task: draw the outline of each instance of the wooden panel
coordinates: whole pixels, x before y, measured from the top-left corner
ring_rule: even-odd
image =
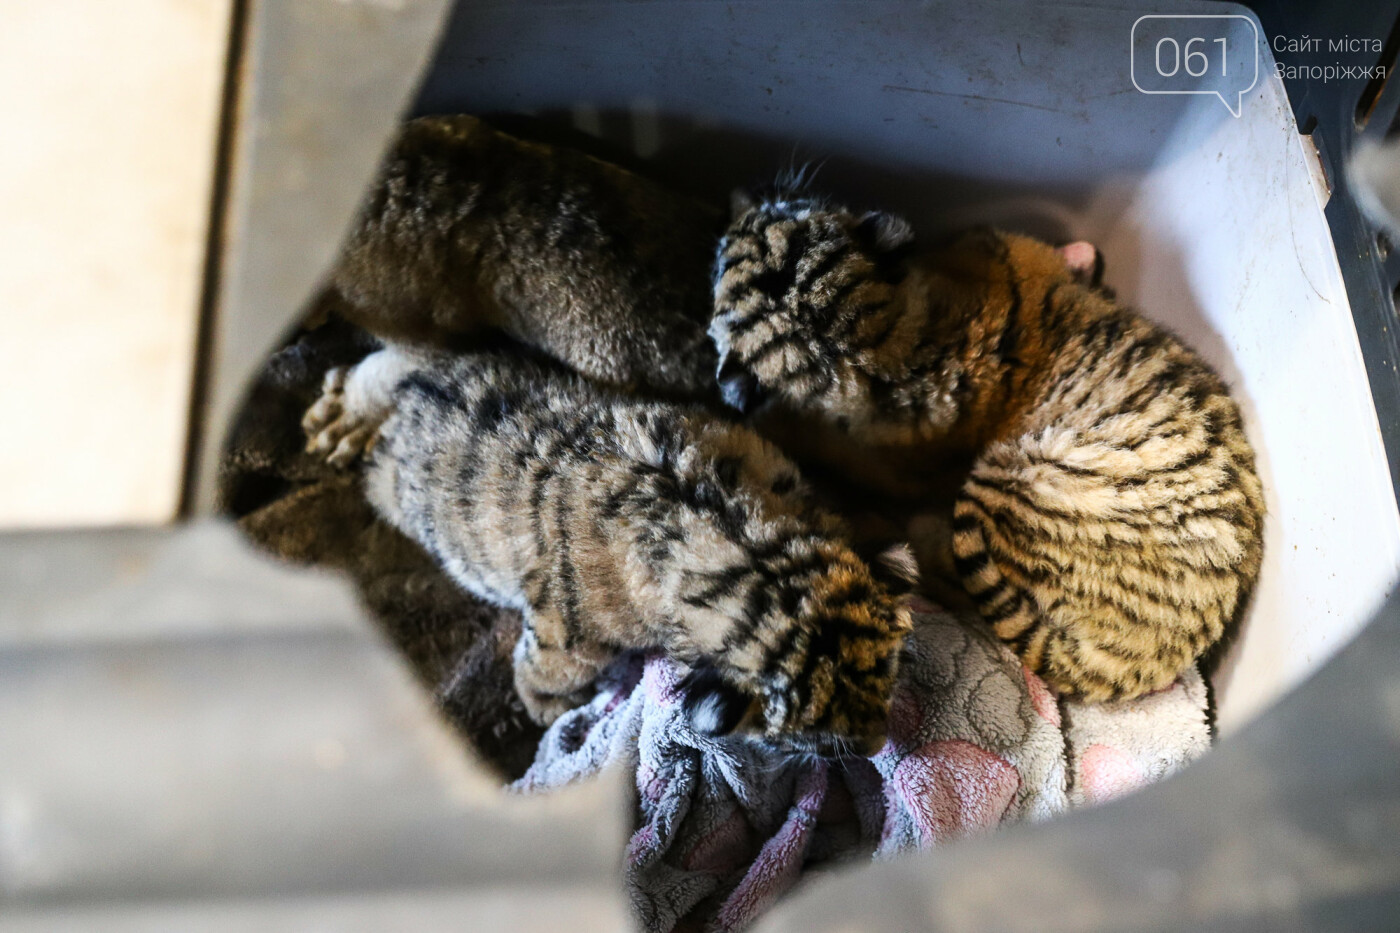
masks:
[[[0,527],[163,522],[174,517],[180,495],[217,124],[231,0],[44,0],[0,0],[0,123],[6,130],[0,160],[0,289],[6,304],[0,350]]]

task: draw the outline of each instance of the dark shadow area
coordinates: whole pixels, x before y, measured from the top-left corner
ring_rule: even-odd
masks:
[[[519,614],[482,603],[459,588],[422,549],[378,517],[364,497],[357,472],[330,468],[322,457],[306,453],[301,417],[316,398],[328,369],[354,363],[379,345],[367,335],[334,319],[296,335],[264,365],[240,412],[220,464],[219,493],[221,508],[257,547],[293,564],[334,570],[349,576],[362,603],[385,636],[402,653],[445,717],[476,753],[503,778],[519,777],[532,760],[542,729],[530,721],[514,690],[511,653],[520,630]]]

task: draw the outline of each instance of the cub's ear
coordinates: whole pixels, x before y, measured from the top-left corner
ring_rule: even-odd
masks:
[[[1086,241],[1076,241],[1060,247],[1056,250],[1064,260],[1073,278],[1081,284],[1096,287],[1101,285],[1104,268],[1103,254],[1092,244]]]
[[[731,220],[737,219],[757,205],[756,199],[748,189],[742,188],[736,188],[731,191],[730,198],[730,214]]]
[[[912,226],[900,216],[884,212],[874,211],[862,216],[857,226],[857,232],[877,249],[884,252],[892,252],[913,243],[914,233]]]
[[[727,735],[736,729],[749,711],[752,702],[740,691],[723,680],[712,666],[702,665],[696,667],[682,679],[680,686],[685,695],[682,708],[690,727],[697,733],[709,736]]]
[[[911,547],[906,543],[902,542],[883,549],[870,563],[872,574],[877,581],[885,585],[893,596],[898,597],[913,592],[919,582],[919,569],[916,557]]]

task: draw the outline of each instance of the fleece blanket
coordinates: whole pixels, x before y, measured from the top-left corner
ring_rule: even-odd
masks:
[[[624,659],[609,672],[592,702],[561,717],[546,732],[533,765],[512,787],[522,795],[548,792],[620,765],[635,774],[638,825],[626,850],[626,880],[635,915],[648,931],[743,929],[807,873],[842,859],[895,857],[990,829],[1006,821],[1044,819],[1078,805],[1109,799],[1167,775],[1203,753],[1210,741],[1205,684],[1194,669],[1168,689],[1136,700],[1094,706],[1061,701],[976,621],[960,619],[925,602],[920,604],[892,706],[889,741],[874,758],[832,760],[788,753],[740,738],[709,739],[695,734],[685,725],[678,686],[682,670],[661,656]]]

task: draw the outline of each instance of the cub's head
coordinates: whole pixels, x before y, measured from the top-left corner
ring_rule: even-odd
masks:
[[[1040,296],[1053,287],[1070,284],[1102,291],[1103,259],[1099,250],[1088,241],[1076,241],[1057,247],[1036,238],[981,226],[964,230],[951,236],[929,253],[935,264],[946,275],[978,287],[984,301],[991,303],[1006,299],[1013,286],[1021,301]]]
[[[771,607],[718,659],[699,663],[683,681],[685,713],[693,730],[705,735],[744,734],[819,754],[850,753],[870,756],[885,744],[890,701],[905,638],[913,626],[904,598],[918,574],[907,546],[887,550],[876,562],[878,572],[845,551],[802,582],[787,608],[781,604],[790,597],[782,591]]]
[[[851,395],[862,391],[864,378],[856,368],[862,355],[878,351],[896,325],[895,286],[903,275],[903,261],[913,240],[912,228],[898,216],[877,212],[858,214],[799,190],[776,189],[755,194],[735,193],[732,220],[718,247],[714,284],[714,311],[709,330],[720,357],[718,380],[722,396],[729,405],[746,412],[769,399],[796,410],[842,409]]]
[[[709,332],[719,354],[718,383],[723,400],[744,413],[765,407],[838,428],[846,434],[873,440],[926,413],[909,382],[919,362],[909,356],[922,340],[923,314],[911,313],[911,301],[938,299],[975,307],[1043,293],[1059,281],[1097,288],[1103,265],[1097,249],[1084,241],[1057,248],[1035,239],[981,228],[966,231],[921,254],[917,262],[942,271],[960,285],[956,295],[923,295],[920,288],[901,289],[913,267],[913,230],[901,217],[879,211],[860,214],[802,190],[776,189],[758,194],[736,193],[732,220],[718,248],[714,282],[714,307]]]

